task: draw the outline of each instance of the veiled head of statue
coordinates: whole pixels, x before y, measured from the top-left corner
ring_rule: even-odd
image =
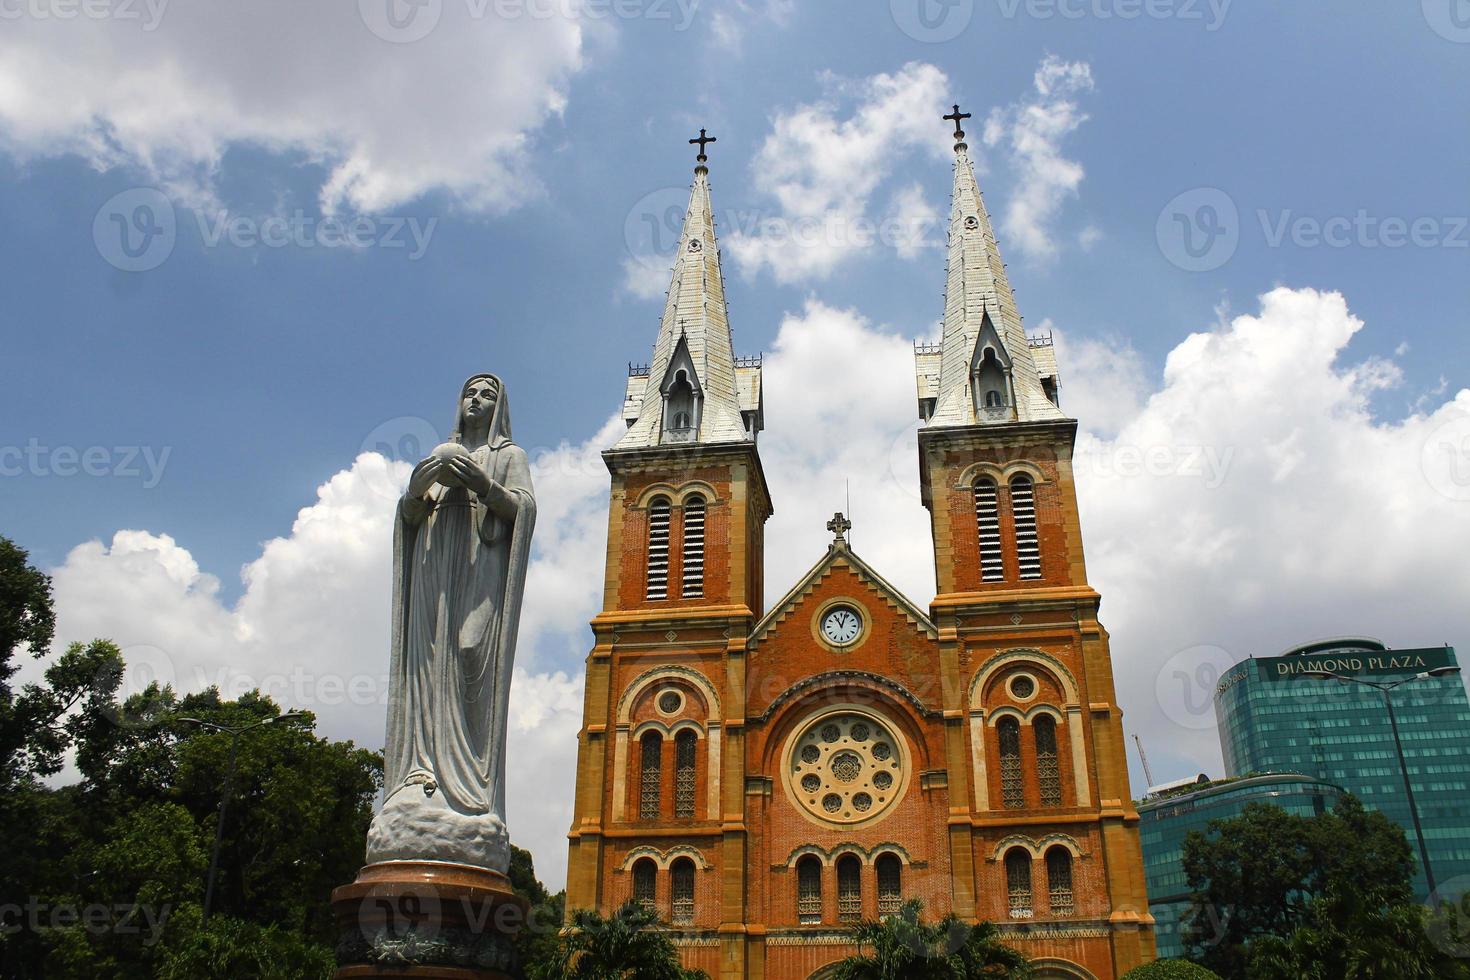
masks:
[[[472,376],[463,384],[456,419],[454,441],[459,441],[467,431],[484,428],[487,432],[487,441],[492,445],[510,439],[509,415],[502,382],[493,374],[484,373]]]

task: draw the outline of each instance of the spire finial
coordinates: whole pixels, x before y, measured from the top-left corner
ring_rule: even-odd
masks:
[[[953,112],[942,117],[947,121],[953,121],[955,128],[954,136],[956,144],[962,144],[965,138],[965,134],[961,126],[961,121],[972,117],[972,113],[962,113],[958,104],[953,105]]]
[[[852,522],[847,519],[841,511],[835,513],[833,518],[828,522],[826,526],[828,530],[834,532],[834,543],[846,543],[845,533],[853,527]]]
[[[699,137],[688,141],[691,144],[698,144],[699,148],[699,152],[697,156],[697,162],[701,164],[707,162],[708,158],[706,152],[706,144],[716,142],[718,138],[706,136],[706,128],[701,128]]]

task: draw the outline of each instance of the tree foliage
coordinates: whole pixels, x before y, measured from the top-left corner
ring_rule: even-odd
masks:
[[[922,902],[910,899],[896,914],[855,926],[851,932],[860,952],[840,962],[832,975],[835,980],[969,980],[975,978],[1018,980],[1032,975],[1026,956],[1000,942],[998,928],[991,922],[968,925],[951,914],[933,923],[922,922]]]
[[[1220,976],[1207,968],[1187,960],[1177,959],[1161,959],[1135,968],[1124,974],[1121,980],[1221,980]]]
[[[655,912],[636,902],[629,902],[606,918],[594,910],[580,909],[573,913],[568,934],[557,944],[554,955],[545,962],[534,964],[530,972],[534,980],[709,980],[703,971],[689,971],[681,968],[675,948],[667,933],[661,928]]]

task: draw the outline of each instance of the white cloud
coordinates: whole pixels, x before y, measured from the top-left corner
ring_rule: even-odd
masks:
[[[128,6],[138,18],[49,20],[30,16],[7,19],[0,37],[0,147],[21,158],[76,153],[100,168],[133,165],[189,200],[209,199],[221,160],[230,146],[251,145],[323,165],[329,170],[319,194],[324,207],[379,211],[441,189],[469,208],[500,210],[514,205],[538,186],[527,163],[527,143],[544,122],[564,107],[568,77],[581,66],[584,26],[571,16],[495,17],[493,5],[434,2],[396,10],[414,12],[400,33],[384,18],[390,0],[330,3],[151,0]],[[370,19],[388,37],[412,36],[432,24],[428,35],[410,43],[391,43],[368,28]]]
[[[1094,84],[1088,62],[1067,62],[1048,54],[1034,75],[1034,93],[1009,107],[994,109],[985,123],[984,140],[987,146],[1006,146],[1010,161],[1017,173],[1018,184],[1009,201],[1002,224],[1007,238],[1029,258],[1047,258],[1057,250],[1052,225],[1064,201],[1075,195],[1085,173],[1081,164],[1062,155],[1060,143],[1088,119],[1074,99],[1093,90]],[[1084,248],[1095,240],[1095,229],[1084,230],[1082,240]]]
[[[745,38],[749,28],[766,23],[779,27],[788,25],[795,10],[795,0],[727,0],[726,4],[711,12],[711,38],[714,44],[729,54],[738,55],[742,53]]]
[[[780,283],[826,277],[848,257],[881,242],[881,230],[868,214],[870,201],[896,164],[915,148],[928,148],[935,156],[945,152],[944,130],[936,124],[949,89],[949,78],[934,65],[912,62],[893,74],[882,73],[853,83],[829,78],[830,95],[826,99],[779,113],[752,166],[758,187],[774,198],[780,210],[764,219],[758,228],[741,227],[725,238],[725,246],[743,273],[751,276],[768,266]],[[855,103],[846,118],[840,118],[844,105]]]
[[[1267,653],[1318,635],[1364,632],[1400,646],[1428,645],[1470,633],[1463,597],[1470,583],[1463,557],[1470,548],[1470,391],[1400,421],[1378,421],[1368,401],[1399,378],[1391,362],[1341,360],[1360,324],[1339,294],[1282,288],[1263,296],[1259,313],[1222,320],[1178,343],[1155,390],[1127,345],[1059,334],[1064,404],[1083,419],[1076,468],[1092,583],[1101,591],[1127,730],[1142,733],[1160,779],[1220,768],[1207,691],[1220,661]],[[83,543],[55,573],[61,639],[113,636],[143,663],[161,662],[190,688],[214,679],[279,683],[275,693],[290,704],[294,670],[318,679],[309,703],[330,735],[381,745],[383,706],[326,705],[320,678],[386,672],[390,499],[381,489],[404,479],[405,467],[367,453],[326,483],[286,537],[271,541],[245,570],[246,594],[233,609],[220,604],[217,584],[178,543],[163,535],[120,531],[111,544]],[[826,519],[851,496],[854,549],[922,606],[934,591],[927,513],[918,500],[911,348],[907,337],[811,298],[784,319],[766,365],[768,424],[760,449],[777,510],[766,530],[768,602],[774,602],[826,549]],[[612,442],[622,422],[613,418],[583,443],[533,452],[540,511],[513,702],[510,799],[512,832],[534,852],[542,879],[555,889],[564,874],[588,620],[600,605],[608,485],[599,450]]]

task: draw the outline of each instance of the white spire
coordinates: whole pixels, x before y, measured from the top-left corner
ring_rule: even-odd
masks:
[[[613,449],[641,448],[678,443],[724,443],[752,440],[760,427],[760,368],[758,364],[736,366],[727,311],[703,145],[696,169],[689,204],[674,261],[671,283],[647,376],[631,375],[624,415],[630,427]],[[676,425],[676,416],[687,411],[679,395],[685,380],[692,386],[692,404],[687,405],[688,425]]]
[[[943,329],[940,346],[919,348],[916,358],[921,413],[932,427],[1066,418],[1046,393],[1031,346],[1026,337],[989,216],[977,184],[957,117],[956,142]],[[987,347],[993,350],[994,369],[984,377],[978,370],[985,362]],[[986,392],[995,390],[1003,404],[987,408]],[[993,376],[1004,383],[989,383]]]

